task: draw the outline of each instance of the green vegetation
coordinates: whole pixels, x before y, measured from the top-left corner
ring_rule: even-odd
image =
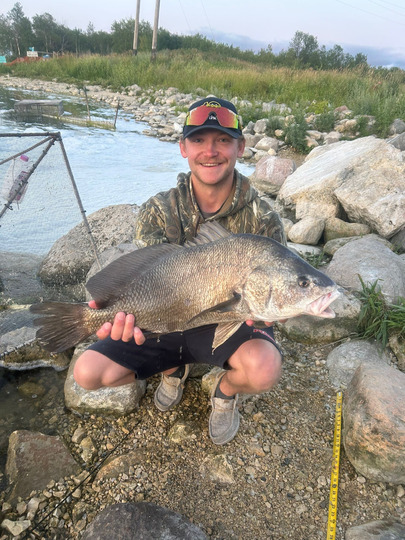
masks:
[[[358,332],[359,336],[365,339],[374,339],[381,342],[385,347],[392,332],[398,333],[400,337],[405,338],[405,298],[400,298],[396,304],[388,304],[379,287],[377,281],[370,285],[366,285],[360,277],[362,288],[360,295],[362,303],[362,307],[359,318],[358,325]]]
[[[319,46],[316,37],[300,32],[296,32],[287,50],[274,55],[270,46],[256,53],[214,42],[200,35],[178,36],[159,28],[157,57],[153,62],[150,53],[152,37],[152,29],[149,23],[141,22],[139,32],[138,55],[132,54],[134,20],[113,21],[110,32],[96,32],[90,24],[86,32],[78,29],[71,30],[57,23],[49,13],[34,16],[32,21],[25,17],[21,4],[17,2],[7,15],[0,15],[0,53],[11,59],[24,55],[29,46],[54,56],[46,61],[0,65],[0,73],[9,73],[19,76],[64,82],[74,85],[96,84],[125,93],[126,88],[135,84],[146,90],[176,87],[180,92],[196,94],[216,94],[229,99],[236,97],[251,103],[239,106],[244,123],[268,116],[271,132],[282,128],[289,143],[300,151],[308,151],[305,141],[306,129],[332,130],[335,119],[334,108],[344,105],[350,108],[357,123],[349,137],[372,134],[385,138],[392,120],[403,117],[405,108],[405,71],[397,68],[389,69],[369,67],[365,56],[360,53],[353,57],[336,44],[330,51]],[[271,111],[264,115],[260,102],[272,102],[288,105],[289,110],[282,114]],[[310,112],[317,116],[309,127],[307,122]],[[368,116],[374,117],[375,121],[370,127]],[[294,118],[290,118],[290,111],[294,111]]]
[[[218,54],[209,54],[196,50],[164,51],[159,53],[153,63],[148,52],[140,53],[136,56],[129,54],[103,56],[99,55],[87,55],[79,57],[66,55],[45,61],[15,64],[11,67],[0,66],[0,72],[10,72],[15,75],[78,84],[98,84],[118,91],[135,84],[145,89],[176,87],[180,92],[195,93],[198,87],[205,92],[229,98],[237,97],[252,102],[252,107],[240,107],[244,123],[266,116],[258,106],[258,101],[284,103],[292,109],[306,113],[319,110],[324,111],[319,118],[319,129],[331,128],[334,108],[345,104],[356,115],[373,115],[376,120],[371,132],[385,137],[389,126],[395,118],[402,117],[405,109],[405,72],[400,70],[380,70],[362,67],[339,71],[320,71],[267,67]],[[299,141],[299,128],[290,126],[291,138]],[[275,120],[273,112],[268,114],[274,126],[279,125],[281,119]]]

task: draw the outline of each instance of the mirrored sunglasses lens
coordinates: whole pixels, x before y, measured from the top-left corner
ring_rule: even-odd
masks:
[[[186,118],[186,125],[195,125],[197,126],[202,125],[206,122],[209,117],[209,113],[214,113],[218,121],[223,127],[237,129],[238,127],[238,119],[237,115],[228,109],[223,107],[214,108],[212,107],[201,106],[196,108],[189,112]]]

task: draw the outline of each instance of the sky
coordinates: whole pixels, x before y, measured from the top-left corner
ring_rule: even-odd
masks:
[[[252,0],[248,2],[241,0],[160,0],[159,25],[172,33],[183,34],[201,33],[213,40],[256,51],[271,45],[275,53],[286,48],[297,30],[316,37],[319,45],[329,48],[338,43],[347,52],[354,55],[359,52],[366,54],[370,65],[396,66],[405,69],[405,0]],[[112,22],[135,17],[137,0],[72,0],[61,2],[50,0],[20,0],[25,15],[31,19],[36,14],[50,13],[59,24],[85,30],[91,21],[96,30],[110,31]],[[140,20],[148,21],[153,27],[156,0],[140,0]],[[15,0],[1,0],[0,14],[6,15],[15,4]]]

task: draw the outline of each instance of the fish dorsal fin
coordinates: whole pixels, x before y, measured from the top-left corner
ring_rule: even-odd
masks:
[[[201,245],[209,243],[219,239],[226,238],[233,235],[216,221],[212,221],[210,222],[206,222],[201,225],[196,237],[188,241],[183,245],[186,247],[193,247],[197,245]]]
[[[174,244],[157,244],[159,245],[148,246],[124,255],[115,260],[109,264],[94,276],[90,278],[86,285],[87,289],[94,300],[101,305],[111,299],[117,297],[122,290],[131,282],[153,266],[156,262],[181,248],[181,246]]]

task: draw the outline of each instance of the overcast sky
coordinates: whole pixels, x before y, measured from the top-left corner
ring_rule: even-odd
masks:
[[[336,44],[341,45],[345,51],[351,53],[362,52],[368,56],[369,63],[376,65],[396,65],[405,69],[405,0],[252,0],[248,2],[240,0],[160,0],[159,26],[178,34],[204,33],[208,38],[246,48],[256,50],[271,44],[275,53],[287,46],[295,32],[299,30],[317,37],[320,46],[324,45],[328,48]],[[90,21],[97,30],[110,31],[112,22],[135,17],[137,0],[73,0],[58,2],[51,0],[20,0],[24,14],[31,19],[36,14],[50,13],[58,23],[86,30]],[[147,21],[153,26],[156,0],[140,0],[140,19]],[[15,4],[15,0],[1,0],[1,14],[7,14]]]

